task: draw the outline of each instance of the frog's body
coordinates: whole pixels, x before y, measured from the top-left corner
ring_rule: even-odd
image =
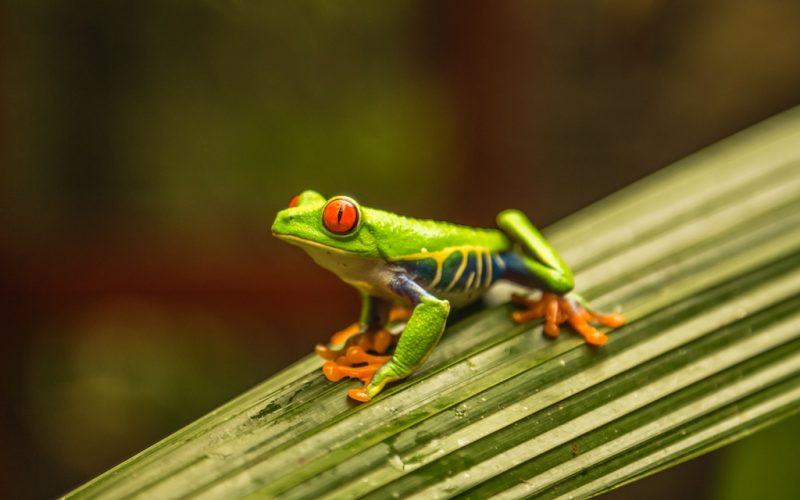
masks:
[[[461,307],[479,298],[494,283],[503,276],[508,266],[506,260],[514,258],[508,239],[499,230],[477,229],[398,216],[385,212],[363,208],[365,217],[380,218],[390,223],[394,228],[430,226],[423,245],[406,254],[393,254],[394,247],[376,242],[380,257],[355,255],[332,247],[308,245],[289,237],[284,239],[290,242],[297,241],[317,264],[333,272],[344,281],[366,294],[375,295],[407,305],[411,305],[407,298],[396,294],[390,286],[392,277],[399,272],[405,272],[418,284],[426,290],[450,302],[453,307]]]
[[[273,225],[273,234],[304,249],[316,262],[359,290],[364,301],[360,323],[336,335],[330,348],[318,346],[318,352],[330,360],[325,367],[325,373],[331,380],[352,375],[368,382],[364,389],[350,391],[351,397],[365,402],[377,394],[387,382],[406,377],[423,362],[438,341],[451,307],[461,307],[478,299],[496,280],[505,279],[548,292],[541,301],[518,300],[531,306],[531,312],[516,315],[518,320],[546,316],[548,334],[558,335],[558,323],[568,320],[592,343],[603,344],[606,337],[586,324],[587,318],[618,325],[622,318],[592,314],[567,295],[573,287],[571,271],[521,211],[507,210],[498,215],[498,229],[480,229],[442,222],[415,219],[361,206],[348,197],[325,198],[313,191],[306,191],[294,199],[288,209],[279,212]],[[389,347],[385,337],[376,337],[388,321],[392,304],[414,309],[392,357],[368,355],[365,350],[383,351]]]

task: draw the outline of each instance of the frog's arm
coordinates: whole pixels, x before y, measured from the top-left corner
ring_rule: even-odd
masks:
[[[520,256],[527,272],[549,290],[559,295],[565,295],[573,289],[574,285],[572,272],[555,250],[524,214],[517,210],[506,210],[497,215],[497,225],[511,240],[520,244],[534,256],[524,255]]]
[[[391,359],[380,368],[365,387],[348,391],[351,398],[361,401],[368,401],[380,392],[387,383],[407,377],[419,366],[423,363],[438,342],[444,329],[450,308],[449,302],[435,297],[404,274],[400,273],[392,279],[391,287],[394,292],[410,301],[414,306],[412,314],[399,340],[394,354]]]

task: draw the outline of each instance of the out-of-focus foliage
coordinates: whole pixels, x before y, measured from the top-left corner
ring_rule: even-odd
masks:
[[[206,233],[210,228],[217,232],[261,223],[294,193],[311,186],[327,193],[348,191],[409,208],[421,200],[448,200],[441,188],[449,174],[445,151],[450,145],[451,119],[441,82],[426,64],[422,46],[416,47],[414,5],[390,1],[379,8],[355,9],[332,3],[298,3],[277,7],[251,3],[237,5],[170,2],[139,2],[124,6],[89,1],[82,5],[20,2],[17,7],[26,33],[19,36],[26,49],[10,63],[18,85],[36,84],[32,89],[14,88],[15,135],[22,144],[14,152],[21,168],[10,173],[10,180],[33,216],[17,222],[60,222],[65,215],[119,225],[116,212],[132,223],[153,222],[166,232]]]
[[[796,480],[796,471],[794,466],[800,461],[800,449],[797,445],[800,440],[800,414],[778,424],[763,430],[751,438],[737,443],[728,448],[721,458],[715,498],[719,500],[746,500],[756,498],[800,498],[800,482]]]
[[[134,453],[136,444],[161,438],[157,430],[166,423],[175,427],[183,424],[187,411],[203,412],[210,400],[223,401],[250,381],[250,374],[257,371],[255,356],[244,357],[233,340],[225,337],[226,325],[200,312],[168,315],[148,305],[128,301],[108,305],[99,312],[77,320],[74,324],[62,325],[63,336],[37,335],[32,348],[36,354],[29,365],[26,409],[37,445],[65,466],[80,472],[93,470],[117,459],[121,449],[107,445],[116,441]],[[64,432],[64,428],[82,429],[80,433]],[[275,363],[267,352],[262,362]],[[209,374],[224,374],[209,383]],[[45,329],[56,329],[52,324]]]

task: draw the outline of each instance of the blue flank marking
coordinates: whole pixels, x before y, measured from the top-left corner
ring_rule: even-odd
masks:
[[[436,272],[436,261],[432,258],[416,260],[400,261],[395,262],[395,264],[406,270],[415,282],[416,282],[426,288],[434,279]]]
[[[450,292],[459,292],[464,290],[469,279],[470,274],[475,273],[470,289],[476,289],[487,288],[506,275],[508,268],[513,266],[514,270],[524,269],[521,259],[514,252],[490,253],[488,259],[485,253],[481,253],[481,275],[477,276],[477,253],[469,252],[467,256],[467,264],[460,278]],[[396,261],[395,264],[407,271],[414,281],[432,292],[443,291],[448,287],[457,273],[462,261],[462,252],[455,251],[445,259],[440,279],[435,288],[431,289],[429,287],[436,275],[437,269],[436,261],[432,258]],[[487,283],[488,277],[487,265],[491,265],[491,281]],[[475,285],[480,278],[480,286]]]
[[[467,264],[464,270],[456,284],[451,290],[454,291],[460,291],[465,290],[468,280],[470,274],[476,272],[477,266],[477,257],[475,253],[469,252],[467,255]],[[447,285],[443,285],[448,287],[453,276],[455,276],[457,269],[457,265],[451,276],[451,279],[446,280]],[[471,287],[475,288],[475,281],[476,277],[472,279]],[[482,271],[482,277],[485,278],[485,276]],[[461,260],[459,258],[459,266]]]

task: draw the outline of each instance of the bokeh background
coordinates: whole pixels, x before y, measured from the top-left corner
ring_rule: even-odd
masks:
[[[800,2],[775,0],[616,0],[532,2],[426,1],[311,1],[293,2],[141,0],[137,2],[9,0],[0,4],[0,383],[0,474],[4,498],[47,498],[67,491],[191,421],[310,352],[313,344],[354,319],[358,308],[356,294],[291,247],[269,237],[272,216],[303,189],[352,194],[365,204],[409,215],[491,226],[497,210],[518,206],[542,227],[688,154],[800,102]],[[613,493],[620,498],[745,498],[755,492],[766,496],[782,477],[796,480],[798,421],[791,421],[739,444]]]

